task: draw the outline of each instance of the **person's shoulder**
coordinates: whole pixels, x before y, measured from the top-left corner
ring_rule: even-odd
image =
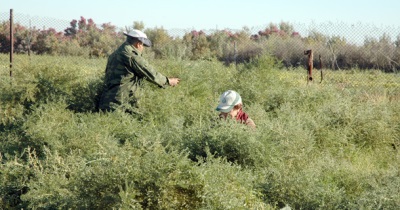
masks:
[[[245,124],[253,128],[256,128],[256,125],[254,121],[249,117],[248,116],[245,122]]]
[[[124,43],[116,50],[119,52],[124,54],[133,55],[137,55],[139,54],[137,50],[131,45],[125,42],[126,43]]]
[[[243,119],[242,119],[243,121],[241,122],[243,122],[247,125],[254,128],[256,127],[255,123],[246,112],[242,112]]]

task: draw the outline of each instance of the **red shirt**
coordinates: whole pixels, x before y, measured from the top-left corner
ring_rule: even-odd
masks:
[[[254,122],[248,115],[249,114],[247,114],[240,109],[237,114],[235,118],[237,122],[244,124],[245,124],[251,127],[256,128],[256,126]],[[225,115],[221,113],[220,115],[219,115],[221,119],[225,119],[226,116]]]
[[[240,109],[236,117],[236,120],[240,122],[241,123],[246,124],[249,117],[248,114],[247,114]]]

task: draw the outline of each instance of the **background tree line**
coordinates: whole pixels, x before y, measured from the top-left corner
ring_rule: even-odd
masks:
[[[356,45],[347,41],[343,36],[328,36],[318,31],[311,31],[306,37],[297,32],[291,24],[284,22],[277,24],[270,23],[269,26],[255,34],[245,27],[239,31],[223,30],[216,30],[209,33],[202,31],[193,30],[180,36],[174,36],[162,27],[150,28],[145,28],[143,22],[134,22],[132,26],[121,30],[109,23],[98,25],[91,19],[80,18],[79,20],[72,20],[67,28],[61,32],[51,28],[46,29],[28,28],[18,23],[14,24],[14,48],[16,53],[27,53],[57,55],[66,56],[105,57],[109,54],[124,41],[123,31],[135,28],[145,31],[154,44],[149,53],[155,58],[169,58],[183,60],[214,59],[219,60],[228,64],[236,62],[241,63],[249,61],[261,55],[268,54],[274,56],[289,68],[303,65],[305,57],[303,51],[307,49],[313,49],[315,58],[321,56],[321,62],[316,58],[314,66],[335,69],[349,69],[353,68],[366,69],[380,69],[390,72],[397,72],[400,68],[400,33],[394,41],[387,33],[378,38],[366,37],[363,44]],[[9,53],[10,43],[9,29],[10,21],[5,21],[0,24],[0,53]]]

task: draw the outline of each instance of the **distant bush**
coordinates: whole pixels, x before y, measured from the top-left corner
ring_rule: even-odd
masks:
[[[349,42],[343,37],[335,35],[330,36],[314,29],[307,35],[299,34],[290,23],[282,22],[277,25],[272,23],[264,29],[253,35],[247,26],[238,31],[224,30],[217,30],[209,32],[193,30],[182,35],[174,36],[162,27],[146,28],[143,22],[134,22],[133,26],[124,28],[127,30],[135,28],[145,31],[153,43],[153,47],[149,49],[157,59],[211,60],[216,59],[228,64],[235,63],[244,63],[264,54],[272,55],[279,60],[288,68],[296,68],[305,64],[304,50],[312,49],[314,54],[314,68],[344,69],[348,70],[353,68],[368,69],[380,69],[390,73],[399,71],[400,35],[394,41],[386,32],[378,38],[366,37],[363,44],[354,44]],[[92,19],[80,18],[71,21],[64,31],[57,31],[53,28],[44,29],[28,28],[18,23],[14,25],[14,52],[22,54],[38,54],[91,57],[107,57],[121,44],[126,40],[121,30],[109,23],[97,24]],[[8,53],[11,45],[9,35],[10,21],[0,23],[0,53]]]

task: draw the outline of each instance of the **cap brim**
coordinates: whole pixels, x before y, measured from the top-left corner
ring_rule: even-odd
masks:
[[[219,105],[216,109],[216,111],[227,113],[231,111],[234,106],[235,105],[227,106]]]
[[[152,44],[150,40],[146,38],[142,37],[137,38],[142,42],[144,46],[149,47],[151,47]]]
[[[146,38],[142,37],[134,37],[129,34],[125,32],[122,33],[126,36],[128,36],[134,38],[136,38],[143,43],[143,45],[147,47],[151,47],[152,44],[150,40]]]

